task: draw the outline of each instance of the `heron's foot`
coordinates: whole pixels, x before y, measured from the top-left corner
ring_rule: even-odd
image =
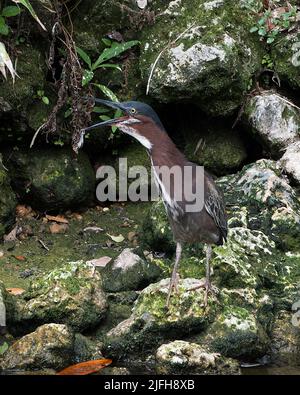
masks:
[[[170,298],[174,290],[178,295],[179,291],[178,288],[179,278],[180,278],[178,273],[176,272],[174,273],[172,273],[172,275],[170,279],[169,289],[166,303],[166,307],[169,307]]]
[[[204,308],[206,308],[208,304],[208,295],[211,294],[214,300],[218,303],[217,295],[220,293],[219,289],[211,284],[210,280],[206,279],[203,280],[205,281],[203,281],[198,285],[189,289],[188,290],[188,291],[192,291],[196,290],[200,288],[204,288],[205,289],[205,293],[203,303]]]

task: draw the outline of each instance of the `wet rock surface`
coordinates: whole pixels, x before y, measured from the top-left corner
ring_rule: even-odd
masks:
[[[66,324],[79,332],[92,327],[100,323],[104,316],[107,308],[107,304],[106,297],[103,291],[100,274],[96,272],[93,266],[82,262],[74,262],[65,265],[45,275],[41,278],[31,282],[29,289],[22,299],[17,299],[15,307],[9,324],[13,332],[22,333],[30,328],[34,328],[43,323],[49,323],[53,322]]]
[[[58,324],[47,324],[40,327],[35,331],[23,337],[17,341],[6,351],[0,364],[1,370],[12,370],[16,369],[23,370],[29,370],[45,368],[50,368],[59,369],[71,363],[74,344],[74,336],[73,332],[69,330],[67,326]]]
[[[240,374],[239,362],[226,358],[217,353],[213,353],[198,344],[178,340],[176,341],[161,345],[156,352],[156,360],[158,365],[157,369],[159,374],[181,374],[187,372],[190,374],[219,374],[236,375]]]
[[[153,263],[144,260],[136,254],[129,248],[123,250],[121,254],[114,261],[109,263],[102,272],[103,278],[103,286],[106,292],[116,292],[142,289],[147,285],[157,279],[161,273],[161,269]]]

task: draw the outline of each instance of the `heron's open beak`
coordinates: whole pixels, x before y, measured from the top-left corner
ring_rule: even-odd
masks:
[[[84,132],[100,127],[105,126],[109,126],[118,125],[125,124],[123,125],[130,124],[139,123],[141,122],[137,119],[128,115],[124,116],[107,120],[93,125],[82,130]],[[127,114],[128,110],[122,103],[116,102],[100,99],[95,98],[94,100],[96,104],[97,103],[105,105],[115,109],[119,109]]]

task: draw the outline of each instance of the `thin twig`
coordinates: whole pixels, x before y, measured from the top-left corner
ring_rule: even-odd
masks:
[[[165,47],[163,49],[159,54],[156,59],[151,68],[150,74],[148,79],[146,91],[146,95],[148,95],[149,94],[150,86],[154,71],[159,60],[164,52],[177,42],[180,38],[190,30],[195,24],[194,22],[191,26],[186,29],[173,41],[168,43],[169,44]]]
[[[38,241],[42,246],[42,247],[48,251],[51,251],[49,249],[42,240],[38,239]]]

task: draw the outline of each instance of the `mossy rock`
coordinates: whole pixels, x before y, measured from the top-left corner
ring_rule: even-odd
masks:
[[[17,71],[20,78],[16,78],[15,84],[10,78],[0,84],[0,96],[11,106],[12,111],[20,113],[27,110],[33,101],[34,96],[36,95],[38,90],[43,88],[45,80],[46,65],[42,53],[32,46],[24,44],[20,49],[18,60]]]
[[[196,133],[186,140],[185,153],[188,159],[203,166],[211,172],[217,175],[222,175],[232,172],[240,167],[247,157],[247,154],[245,146],[239,135],[235,132],[228,130],[217,130],[207,132],[209,133],[197,135]],[[203,144],[197,151],[197,145],[201,139]]]
[[[15,195],[10,185],[10,179],[9,181],[8,171],[3,168],[2,157],[0,153],[0,188],[1,192],[0,197],[0,240],[5,233],[9,230],[14,223],[15,219],[15,209],[17,204]]]
[[[149,77],[151,67],[160,53],[164,49],[152,77],[150,87],[150,94],[161,102],[172,102],[180,100],[191,101],[199,105],[202,110],[209,114],[216,115],[223,115],[231,113],[240,105],[244,93],[247,89],[251,77],[260,67],[263,52],[262,47],[257,36],[250,34],[249,30],[256,22],[256,17],[244,9],[241,3],[233,0],[215,2],[182,0],[175,2],[170,2],[165,5],[154,25],[144,27],[142,34],[140,68],[145,85]],[[168,45],[176,40],[174,45]]]
[[[245,360],[254,360],[265,355],[268,350],[270,342],[268,337],[261,325],[257,321],[253,312],[241,307],[232,306],[228,305],[224,310],[216,319],[207,332],[207,333],[202,340],[211,350],[218,352],[227,357]]]
[[[141,258],[130,249],[126,247],[116,259],[108,264],[102,272],[104,290],[108,292],[116,292],[142,289],[150,283],[155,281],[161,273],[160,268],[153,263],[145,260]]]
[[[31,151],[15,151],[9,158],[7,164],[13,179],[13,185],[20,198],[30,203],[30,205],[38,209],[45,210],[50,210],[71,208],[90,203],[93,199],[95,184],[95,177],[93,169],[89,160],[86,154],[81,151],[77,157],[70,149],[53,148],[51,149],[38,149]]]
[[[151,208],[148,214],[143,222],[142,228],[140,234],[140,238],[141,242],[145,248],[150,248],[154,251],[167,252],[174,252],[176,247],[170,225],[168,219],[166,211],[161,199],[157,202],[153,203]]]
[[[180,280],[179,285],[179,294],[172,295],[169,308],[166,307],[166,302],[169,284],[169,279],[164,279],[157,283],[150,285],[142,291],[134,306],[131,316],[127,319],[119,324],[108,332],[104,344],[105,350],[109,350],[110,354],[120,358],[124,355],[132,354],[138,351],[144,352],[160,345],[167,339],[175,339],[194,332],[201,332],[213,321],[218,309],[214,299],[209,296],[208,306],[204,309],[204,290],[200,288],[196,291],[188,291],[192,288],[200,284],[199,280],[191,279]]]
[[[157,364],[156,369],[159,374],[201,374],[210,375],[208,374],[217,375],[236,375],[241,374],[239,363],[235,360],[223,357],[219,354],[210,352],[208,349],[198,344],[179,340],[165,344],[159,347],[156,353],[156,360]]]
[[[0,368],[5,371],[16,370],[30,370],[48,368],[61,369],[69,365],[72,361],[74,342],[74,333],[66,325],[52,324],[46,324],[36,329],[36,331],[29,334],[16,341],[4,354],[3,359],[0,363]]]
[[[105,295],[102,289],[101,277],[99,273],[94,271],[94,267],[79,261],[66,264],[59,268],[52,271],[38,279],[32,281],[29,289],[24,296],[16,301],[16,307],[13,315],[8,318],[8,325],[15,333],[22,333],[29,329],[33,329],[42,324],[54,322],[69,325],[75,330],[79,332],[92,327],[99,323],[104,318],[107,307],[107,303]]]
[[[300,210],[300,202],[296,190],[293,189],[286,178],[282,174],[282,172],[275,161],[263,159],[251,164],[247,165],[238,173],[231,176],[226,176],[219,179],[217,183],[224,192],[226,202],[230,216],[231,207],[245,207],[246,209],[244,221],[250,229],[262,231],[282,249],[287,250],[299,251],[300,248],[299,239],[296,235],[300,230],[299,214]]]
[[[250,130],[255,138],[264,146],[266,151],[270,153],[274,159],[280,158],[288,146],[299,140],[300,135],[299,131],[300,125],[300,115],[298,110],[283,97],[273,92],[265,92],[265,93],[251,97],[246,104],[243,116],[246,123],[250,126]]]
[[[279,35],[277,42],[271,47],[271,56],[274,63],[274,69],[278,74],[281,80],[287,82],[292,88],[296,89],[300,89],[300,80],[299,69],[300,61],[299,46],[300,36],[299,32],[292,32],[288,34]]]

